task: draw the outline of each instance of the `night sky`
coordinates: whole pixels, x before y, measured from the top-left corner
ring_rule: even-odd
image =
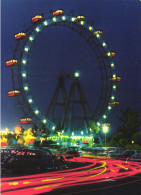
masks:
[[[107,43],[111,50],[116,52],[115,62],[117,71],[117,75],[121,76],[122,80],[118,85],[117,98],[116,98],[120,103],[120,107],[113,109],[107,120],[111,125],[110,134],[115,133],[117,128],[119,125],[118,116],[120,116],[120,110],[125,110],[128,106],[134,111],[141,111],[141,38],[141,0],[49,0],[1,0],[1,67],[2,73],[1,78],[2,82],[1,93],[1,128],[2,130],[7,127],[12,131],[18,125],[20,116],[23,116],[22,112],[15,98],[8,98],[7,95],[8,90],[12,90],[11,69],[5,67],[5,61],[11,59],[16,45],[16,41],[14,41],[14,34],[24,30],[24,25],[29,25],[33,16],[53,10],[62,9],[67,13],[73,10],[75,15],[85,15],[86,21],[94,25],[95,29],[103,31],[103,38]],[[89,45],[82,37],[73,31],[63,27],[51,27],[40,34],[33,46],[29,61],[29,83],[34,98],[37,103],[43,112],[45,112],[55,89],[57,82],[56,76],[60,74],[67,74],[77,69],[80,73],[80,81],[85,92],[89,104],[93,107],[97,104],[101,81],[100,78],[100,74],[97,62]]]

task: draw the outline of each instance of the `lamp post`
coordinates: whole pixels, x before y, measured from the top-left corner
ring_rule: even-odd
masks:
[[[108,133],[109,129],[109,125],[104,125],[102,126],[103,132],[105,135],[105,148],[106,146],[106,134]]]

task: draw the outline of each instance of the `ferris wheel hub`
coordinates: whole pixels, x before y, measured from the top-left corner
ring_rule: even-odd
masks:
[[[79,72],[75,72],[74,75],[74,77],[78,78],[80,76]]]

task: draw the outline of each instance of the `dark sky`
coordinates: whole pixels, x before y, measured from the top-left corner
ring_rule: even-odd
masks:
[[[15,34],[23,30],[23,25],[29,25],[32,17],[38,14],[47,12],[51,10],[63,9],[67,13],[73,10],[75,15],[85,15],[86,19],[90,24],[93,22],[95,29],[103,31],[103,38],[107,43],[111,50],[116,52],[115,62],[118,75],[122,77],[122,81],[120,82],[117,94],[117,98],[120,103],[120,107],[114,109],[106,121],[111,123],[110,133],[115,133],[116,129],[119,124],[117,116],[120,116],[120,110],[124,110],[130,106],[132,110],[140,112],[141,108],[141,26],[141,0],[11,0],[2,0],[1,3],[1,55],[2,84],[1,97],[1,128],[3,129],[7,127],[14,131],[14,127],[19,124],[19,118],[23,115],[17,103],[15,98],[7,98],[7,91],[12,89],[11,73],[11,69],[5,67],[5,61],[12,58],[16,43],[13,38]],[[44,113],[55,88],[57,82],[56,75],[60,73],[67,73],[75,69],[79,70],[81,75],[80,80],[90,105],[95,105],[98,100],[97,94],[99,93],[99,84],[101,81],[99,75],[99,70],[97,66],[92,67],[91,64],[96,64],[97,63],[89,46],[83,38],[72,31],[65,28],[57,27],[52,27],[41,34],[35,42],[30,57],[30,64],[32,64],[29,69],[29,83],[35,100]],[[91,89],[93,86],[93,92]]]

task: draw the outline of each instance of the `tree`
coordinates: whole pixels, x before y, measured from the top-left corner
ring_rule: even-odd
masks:
[[[133,138],[132,136],[132,140],[134,141],[134,144],[137,144],[141,146],[141,131],[134,133]]]
[[[24,140],[24,144],[26,145],[32,143],[32,141],[36,140],[35,139],[34,134],[33,136],[32,129],[30,128],[26,130],[25,130],[22,137],[19,139],[23,140],[22,139]]]
[[[120,138],[119,142],[120,146],[124,148],[128,143],[128,139],[126,138]]]
[[[94,134],[98,134],[100,130],[100,129],[96,124],[94,121],[89,121],[89,130],[93,132]]]
[[[10,133],[9,133],[6,135],[7,141],[8,146],[10,146],[14,145],[14,141],[16,140],[14,134]]]
[[[94,141],[95,145],[100,146],[102,145],[102,141],[100,136],[99,135],[100,127],[97,126],[95,122],[96,121],[89,121],[89,130],[93,133],[94,139]]]
[[[128,139],[130,141],[132,138],[133,134],[137,132],[138,130],[139,132],[139,127],[141,123],[141,121],[139,119],[139,113],[137,111],[133,112],[130,108],[128,108],[124,111],[122,111],[122,115],[119,119],[123,124],[120,128],[119,126],[118,132],[122,132],[124,137]]]

